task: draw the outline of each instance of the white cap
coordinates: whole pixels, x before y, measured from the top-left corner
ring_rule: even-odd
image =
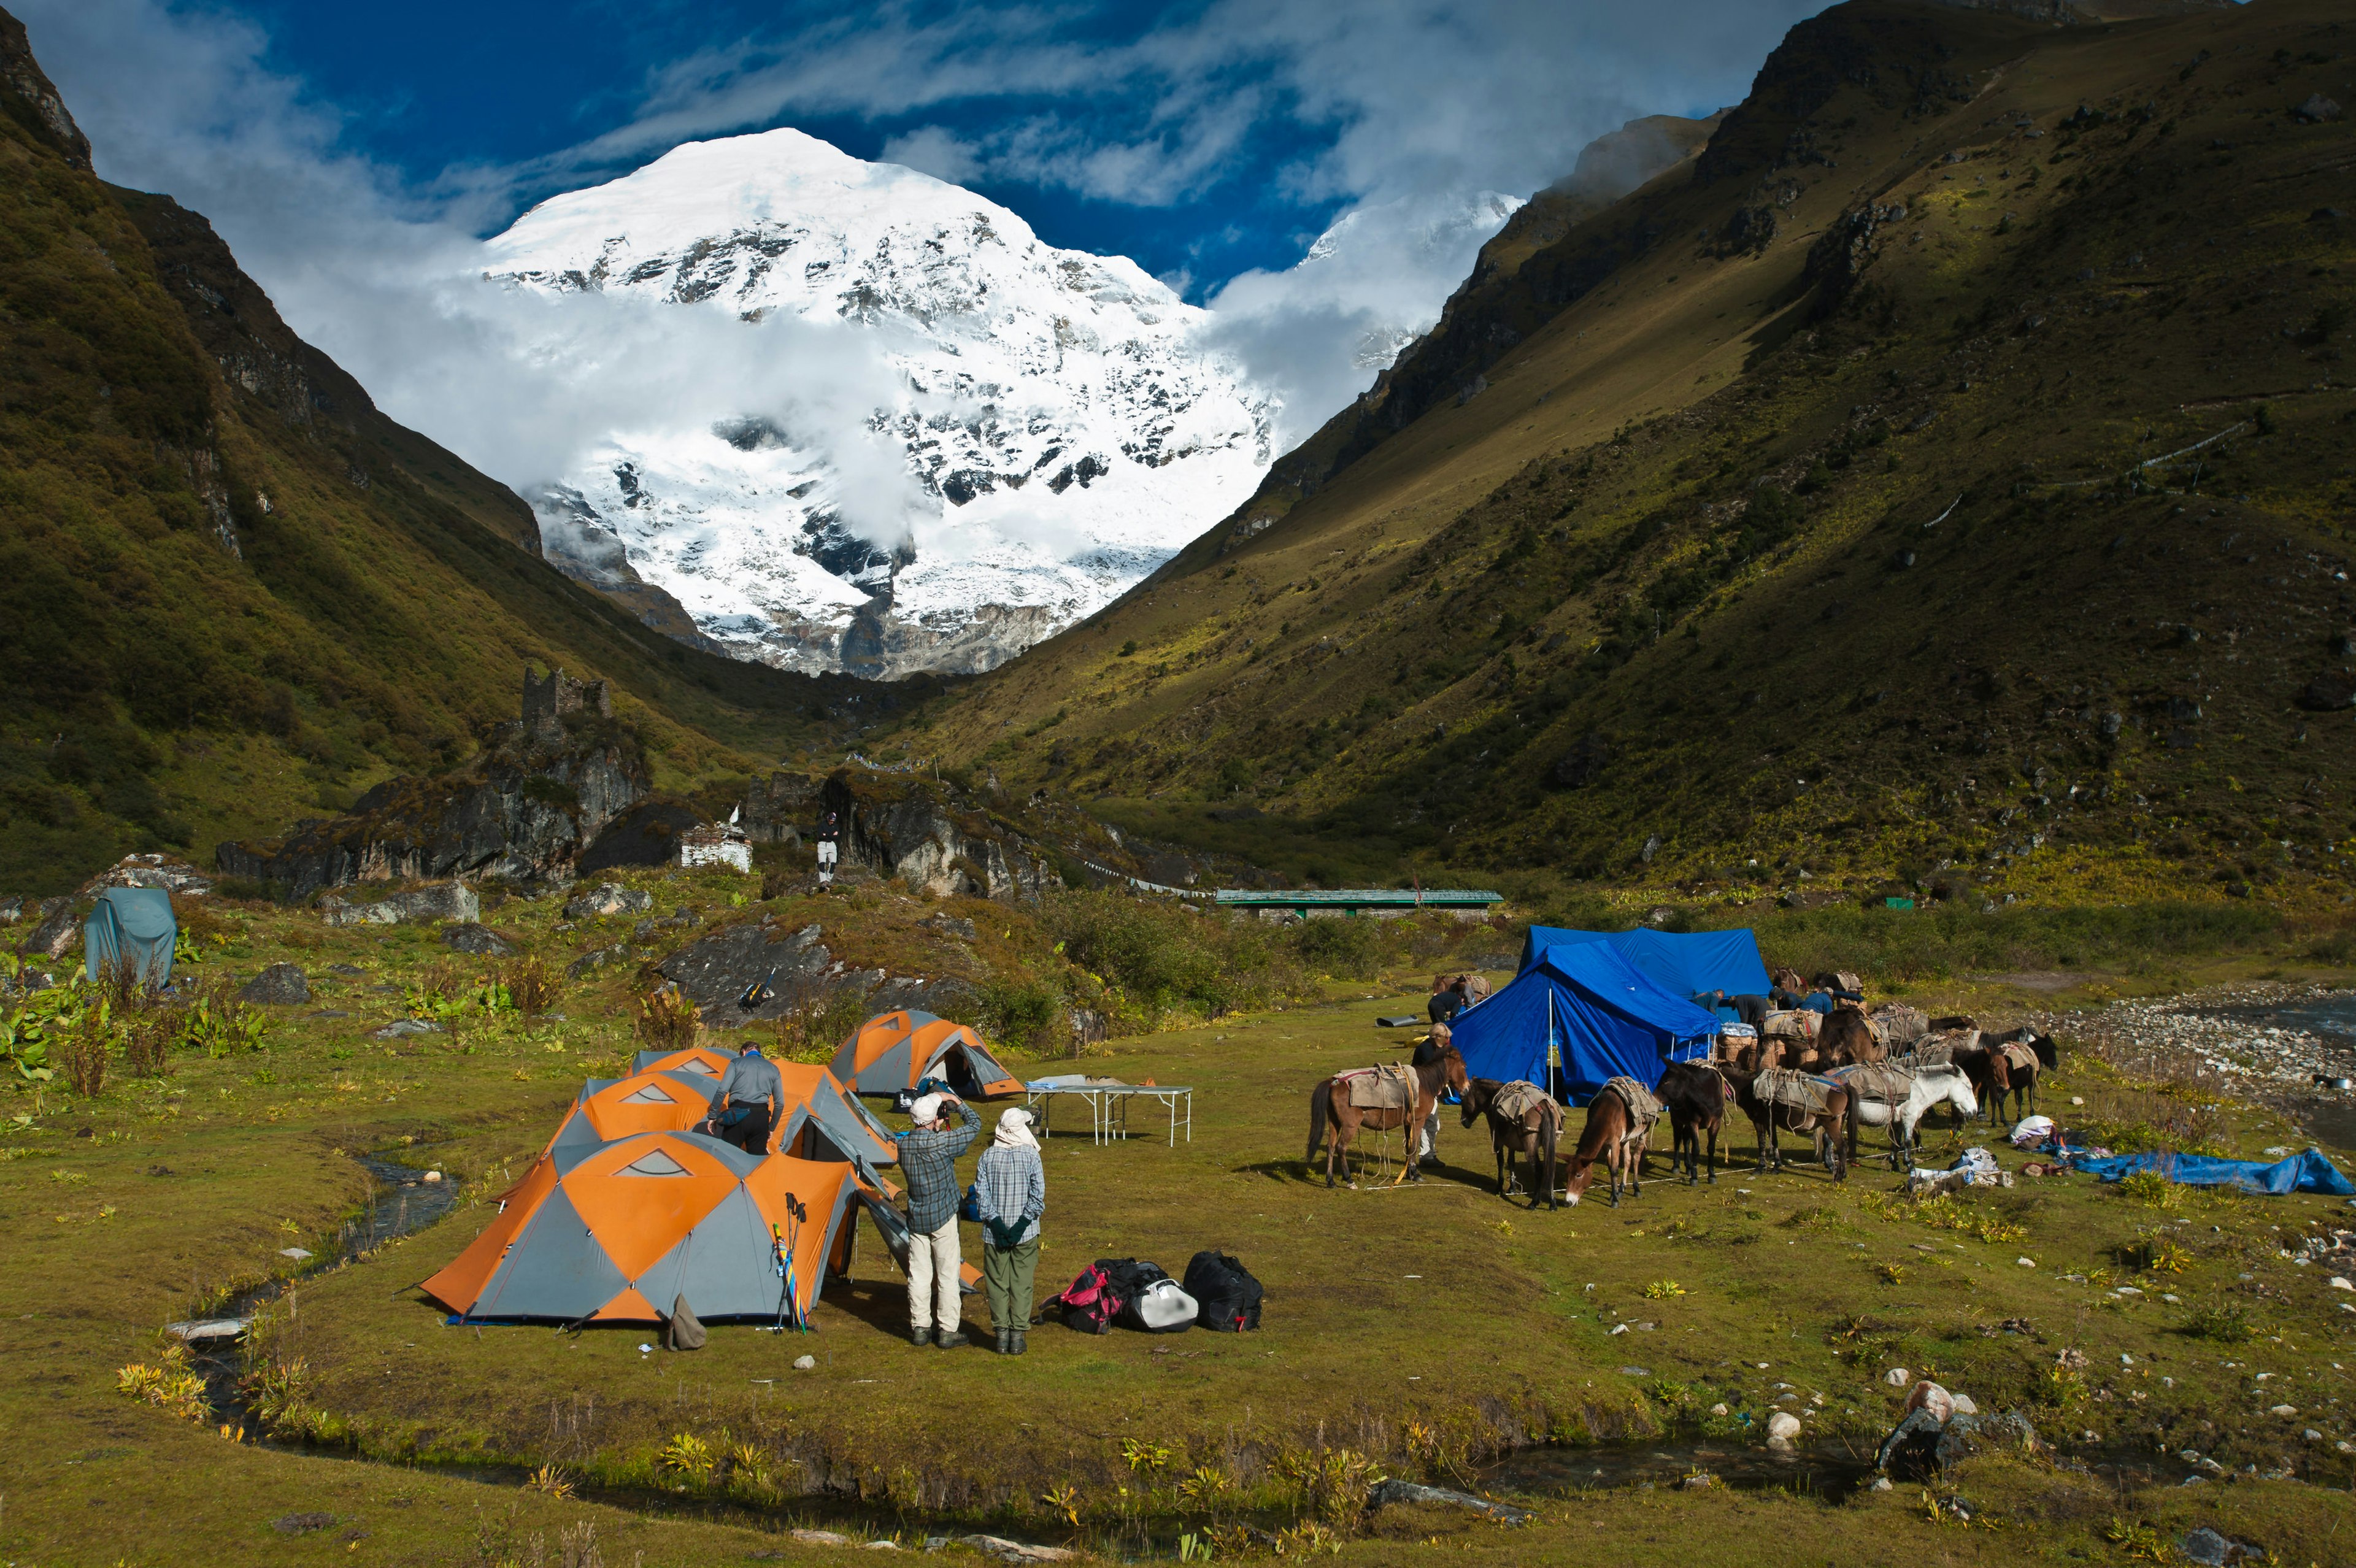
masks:
[[[931,1123],[938,1117],[944,1098],[936,1093],[923,1095],[916,1099],[911,1106],[911,1115],[917,1124]]]

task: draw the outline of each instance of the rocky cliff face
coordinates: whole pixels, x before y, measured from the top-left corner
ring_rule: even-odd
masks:
[[[751,406],[705,430],[619,432],[534,503],[551,561],[628,603],[659,592],[683,605],[696,633],[738,656],[785,668],[894,677],[916,670],[983,670],[1111,600],[1249,491],[1269,457],[1273,408],[1201,339],[1206,317],[1130,261],[1044,246],[1018,215],[955,187],[900,166],[863,163],[797,131],[685,144],[625,178],[546,201],[487,245],[485,272],[521,288],[730,315],[750,334],[775,323],[778,353],[825,353],[877,367],[876,405],[861,416],[904,473],[853,473],[809,410]]]
[[[223,843],[216,852],[217,864],[223,874],[269,882],[283,899],[299,900],[322,890],[369,881],[455,878],[498,878],[523,881],[568,881],[583,850],[608,823],[648,794],[648,769],[631,740],[605,722],[578,720],[562,728],[526,731],[519,725],[466,773],[391,780],[368,792],[344,817],[303,823],[276,841]]]

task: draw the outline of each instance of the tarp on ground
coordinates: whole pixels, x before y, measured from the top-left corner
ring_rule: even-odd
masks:
[[[1627,1075],[1649,1086],[1656,1084],[1667,1061],[1706,1056],[1720,1023],[1713,1013],[1661,987],[1624,959],[1612,944],[1601,942],[1554,945],[1541,952],[1535,965],[1483,1003],[1458,1015],[1451,1034],[1472,1075],[1505,1081],[1522,1080],[1547,1087],[1559,1100],[1582,1105],[1612,1076]]]
[[[932,1075],[948,1083],[961,1098],[980,1098],[1021,1093],[1023,1083],[998,1061],[979,1036],[967,1027],[921,1011],[903,1009],[869,1019],[847,1038],[830,1066],[836,1078],[855,1094],[894,1095]]]
[[[153,888],[116,887],[103,890],[84,923],[85,977],[95,982],[104,969],[128,965],[141,986],[155,989],[170,980],[177,941],[177,923],[167,890]]]
[[[2072,1167],[2110,1183],[2144,1171],[2156,1171],[2173,1183],[2201,1186],[2231,1186],[2253,1194],[2276,1195],[2307,1192],[2338,1196],[2356,1195],[2356,1187],[2317,1149],[2312,1148],[2273,1163],[2211,1157],[2168,1151],[2074,1159]]]
[[[1676,934],[1642,927],[1614,933],[1532,925],[1526,933],[1519,970],[1526,973],[1540,954],[1551,947],[1605,943],[1670,994],[1686,998],[1720,989],[1730,995],[1766,995],[1772,986],[1752,932],[1746,928]]]
[[[567,1168],[544,1155],[474,1243],[423,1285],[431,1297],[469,1320],[657,1322],[682,1295],[698,1318],[776,1320],[787,1309],[779,1244],[793,1255],[794,1309],[804,1315],[815,1304],[837,1231],[862,1194],[851,1165],[749,1154],[700,1134],[645,1134],[600,1146]]]

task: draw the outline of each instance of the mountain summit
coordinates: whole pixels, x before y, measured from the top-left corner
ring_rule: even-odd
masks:
[[[1130,261],[1052,248],[1010,210],[913,169],[859,160],[796,130],[683,144],[631,176],[543,202],[487,244],[489,276],[553,295],[599,293],[622,309],[670,306],[731,314],[746,332],[773,331],[776,375],[744,387],[745,406],[727,417],[614,432],[571,474],[533,497],[551,560],[608,592],[649,583],[678,599],[702,635],[728,653],[785,668],[894,676],[918,669],[985,670],[1108,602],[1250,493],[1269,459],[1273,403],[1199,339],[1205,317]]]

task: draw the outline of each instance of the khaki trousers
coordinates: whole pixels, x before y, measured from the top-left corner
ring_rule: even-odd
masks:
[[[953,1215],[943,1226],[928,1234],[911,1232],[907,1271],[907,1289],[912,1329],[934,1328],[942,1333],[955,1332],[960,1325],[961,1250],[958,1219]]]

